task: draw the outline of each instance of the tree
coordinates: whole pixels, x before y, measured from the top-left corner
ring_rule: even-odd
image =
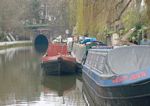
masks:
[[[28,7],[28,2],[25,0],[1,0],[0,7],[0,27],[3,32],[6,32],[16,30],[20,30],[18,29],[23,28],[23,22],[26,16],[27,11],[25,11],[29,9],[27,9]]]
[[[72,25],[71,28],[75,27],[77,29],[77,33],[80,34],[89,33],[89,35],[96,36],[96,37],[101,39],[105,37],[104,35],[106,31],[106,30],[111,32],[121,30],[119,29],[124,28],[128,30],[136,25],[136,24],[141,23],[146,23],[145,19],[145,13],[144,15],[145,10],[141,10],[143,9],[142,0],[71,0],[67,2],[69,2],[70,16],[70,25]],[[147,6],[147,14],[149,17],[150,19],[150,4],[149,0],[145,0],[145,2]],[[148,18],[146,19],[147,21],[148,19]]]

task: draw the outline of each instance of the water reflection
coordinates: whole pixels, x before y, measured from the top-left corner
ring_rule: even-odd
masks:
[[[11,104],[16,104],[18,101],[23,100],[23,102],[27,102],[35,100],[35,98],[39,96],[40,94],[40,81],[39,76],[41,75],[39,70],[40,68],[36,61],[37,61],[36,57],[33,57],[33,55],[31,55],[31,48],[18,48],[16,49],[11,49],[5,50],[5,52],[2,51],[0,55],[1,59],[0,70],[0,105]]]
[[[77,83],[79,82],[75,75],[71,75],[73,76],[63,76],[59,77],[55,76],[50,76],[44,77],[44,79],[42,83],[44,86],[44,94],[47,95],[47,96],[51,102],[52,103],[56,102],[57,101],[58,103],[57,99],[58,100],[60,101],[58,102],[66,106],[84,106],[85,104],[84,102],[81,94],[82,90],[82,88],[80,92],[80,88],[78,86],[82,87]]]
[[[44,76],[43,80],[43,84],[45,89],[51,90],[55,92],[57,92],[58,96],[63,96],[63,94],[72,90],[73,89],[75,89],[75,85],[76,79],[75,75],[70,75],[72,76],[67,75],[69,76]]]
[[[20,106],[24,105],[35,106],[84,106],[85,104],[81,94],[79,82],[82,83],[78,78],[76,75],[59,77],[53,76],[43,76],[43,74],[40,65],[40,56],[36,54],[33,50],[35,50],[31,47],[26,47],[28,48],[21,48],[9,49],[0,51],[0,106],[7,105],[13,106],[16,105]]]

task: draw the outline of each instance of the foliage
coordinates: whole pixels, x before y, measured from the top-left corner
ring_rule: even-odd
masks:
[[[147,9],[146,14],[147,12],[148,19],[150,19],[150,0],[145,0],[146,7]],[[150,20],[149,21],[150,23]]]
[[[122,20],[126,29],[128,30],[132,28],[134,27],[132,26],[134,26],[140,21],[137,19],[137,15],[135,11],[133,10],[131,10],[127,12],[126,13],[122,18]]]
[[[77,21],[76,26],[77,26],[78,34],[82,34],[83,36],[84,32],[84,19],[83,10],[84,6],[83,8],[83,1],[85,0],[77,0],[78,7],[77,8],[77,15],[76,13],[77,17],[76,16]]]
[[[0,7],[0,25],[1,33],[8,32],[12,32],[21,33],[19,34],[23,35],[22,30],[24,29],[23,22],[27,17],[28,11],[28,1],[26,0],[1,0]],[[3,34],[1,34],[1,38],[3,38]]]
[[[150,0],[144,0],[146,4],[142,7],[141,2],[142,4],[142,0],[1,0],[0,7],[0,30],[2,30],[2,32],[9,32],[14,31],[18,33],[20,33],[24,32],[24,28],[23,23],[27,20],[32,20],[33,18],[37,20],[38,21],[40,20],[39,11],[41,7],[41,4],[47,5],[47,11],[50,16],[54,18],[53,22],[49,23],[55,26],[63,26],[64,29],[68,28],[72,30],[74,29],[75,34],[82,35],[86,34],[87,32],[90,36],[94,36],[100,39],[104,39],[106,34],[112,34],[112,33],[120,30],[120,24],[124,29],[123,33],[124,32],[126,32],[130,29],[134,27],[139,23],[145,26],[149,26],[150,20]],[[137,28],[140,30],[143,28]],[[140,24],[138,27],[141,26]]]
[[[40,1],[38,0],[32,0],[30,6],[31,4],[30,8],[31,7],[30,11],[31,11],[32,18],[36,19],[37,23],[40,19],[39,13],[40,5]]]
[[[110,34],[117,31],[116,26],[122,24],[124,28],[122,32],[126,32],[130,29],[136,26],[138,30],[142,29],[137,27],[140,27],[136,25],[139,23],[143,23],[141,24],[147,26],[150,24],[146,24],[149,22],[150,12],[150,2],[149,0],[145,0],[145,4],[147,5],[141,5],[142,1],[143,0],[70,0],[69,3],[69,8],[71,13],[69,14],[71,18],[70,19],[70,23],[71,28],[75,27],[79,35],[83,35],[85,33],[89,33],[90,36],[94,36],[98,38],[98,39],[102,39],[105,38],[105,35]]]
[[[0,41],[4,41],[6,36],[4,35],[6,34],[2,33],[0,35]]]

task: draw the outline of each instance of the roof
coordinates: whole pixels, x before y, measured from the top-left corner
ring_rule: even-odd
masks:
[[[150,67],[150,46],[131,46],[127,47],[123,47],[111,50],[112,51],[108,52],[107,61],[106,60],[108,67],[109,65],[109,69],[113,71],[114,73],[119,74],[124,74],[140,70],[143,70]]]

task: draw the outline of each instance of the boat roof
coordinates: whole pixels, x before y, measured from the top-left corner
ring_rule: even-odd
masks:
[[[51,44],[51,42],[48,47],[47,54],[49,56],[63,55],[67,55],[68,54],[67,45],[64,43],[55,43]]]
[[[98,52],[108,52],[112,50],[113,49],[107,49],[103,48],[105,49],[90,49],[87,51],[93,52],[91,51]]]
[[[142,46],[138,45],[140,46],[124,46],[113,49],[111,48],[94,49],[90,49],[88,55],[86,64],[88,64],[92,67],[93,67],[97,68],[98,72],[100,72],[104,74],[116,74],[118,75],[132,73],[138,71],[144,70],[148,68],[150,68],[150,46]],[[105,57],[105,59],[102,58]],[[104,60],[101,60],[102,59]],[[101,68],[102,67],[104,68]]]
[[[110,69],[115,73],[118,74],[123,74],[130,73],[135,71],[142,70],[149,68],[150,68],[150,46],[130,46],[126,47],[122,47],[114,49],[109,52],[108,51],[107,59],[106,61],[109,68]]]

